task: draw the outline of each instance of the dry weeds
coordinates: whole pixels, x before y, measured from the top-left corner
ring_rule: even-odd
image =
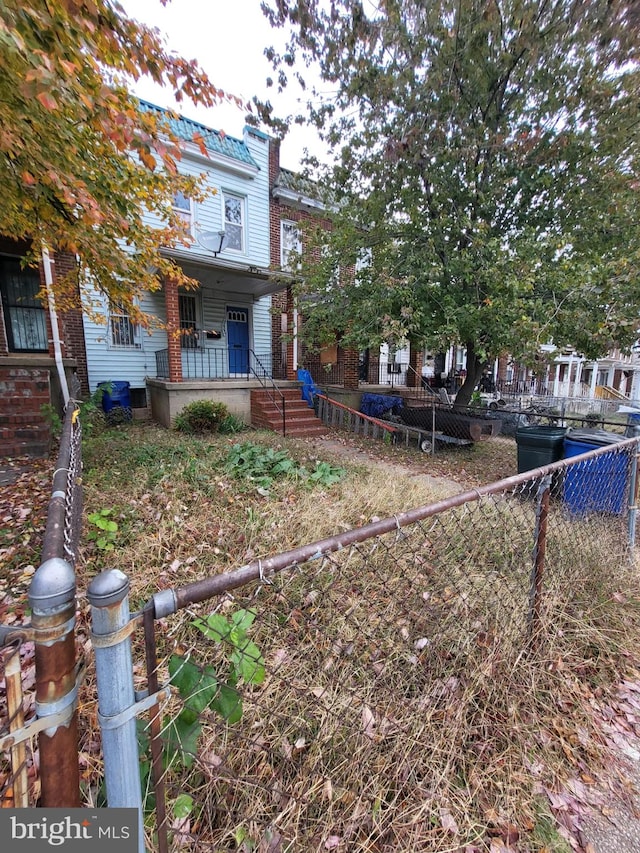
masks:
[[[229,663],[219,644],[206,640],[191,624],[193,617],[252,606],[258,613],[251,635],[265,658],[266,677],[262,685],[238,685],[244,706],[243,719],[231,726],[209,711],[202,715],[203,732],[188,772],[173,766],[166,777],[173,850],[343,852],[447,851],[521,853],[579,849],[581,837],[571,803],[609,777],[610,745],[602,732],[602,715],[612,722],[617,683],[638,680],[638,579],[626,552],[622,519],[568,519],[560,502],[552,502],[543,595],[535,634],[531,635],[530,588],[535,505],[526,495],[488,498],[284,572],[269,583],[256,584],[161,620],[156,629],[161,673],[166,676],[168,655],[180,653],[200,665],[212,665],[223,679]],[[143,605],[157,589],[178,586],[430,502],[434,496],[419,478],[392,476],[374,466],[349,466],[349,477],[328,489],[310,489],[295,481],[278,481],[267,496],[223,470],[226,453],[237,437],[207,441],[182,437],[148,426],[116,429],[90,440],[85,449],[85,512],[112,507],[119,527],[115,550],[108,554],[85,544],[79,569],[81,590],[102,569],[117,565],[132,579],[132,609]],[[83,696],[83,774],[87,802],[97,802],[101,772],[91,671]],[[311,464],[319,451],[310,441],[291,442],[263,432],[250,437],[271,446],[286,446],[299,461]],[[380,453],[405,465],[432,466],[433,461],[416,452],[385,448]],[[172,820],[171,807],[179,793],[190,793],[196,805],[185,823]],[[513,461],[495,461],[501,443],[486,442],[490,470],[507,474]],[[135,674],[138,687],[144,687],[142,638],[135,636]],[[164,713],[173,720],[183,707],[176,695]],[[638,720],[625,710],[631,730]]]

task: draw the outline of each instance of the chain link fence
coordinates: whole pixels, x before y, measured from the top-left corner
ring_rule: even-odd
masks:
[[[638,440],[630,439],[417,509],[186,586],[158,592],[141,612],[129,620],[126,577],[106,572],[88,590],[96,618],[121,602],[120,620],[100,630],[99,647],[126,647],[131,697],[136,716],[151,708],[150,721],[138,723],[139,764],[135,748],[111,756],[112,789],[124,798],[127,779],[141,771],[148,848],[154,850],[325,851],[432,851],[485,849],[488,815],[507,815],[529,757],[509,734],[518,726],[535,742],[540,703],[553,703],[554,674],[569,657],[581,678],[597,662],[605,602],[614,599],[632,569]],[[97,659],[99,695],[112,697],[117,675]],[[135,721],[126,704],[109,712],[135,740]]]
[[[47,516],[40,566],[34,576],[29,597],[32,616],[29,624],[0,626],[0,802],[3,806],[24,808],[38,803],[51,806],[79,804],[79,780],[77,763],[77,723],[76,714],[78,667],[76,660],[74,634],[75,590],[74,568],[77,556],[82,520],[82,483],[81,425],[78,406],[73,400],[66,407]]]

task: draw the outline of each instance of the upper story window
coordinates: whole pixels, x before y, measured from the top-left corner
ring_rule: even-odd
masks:
[[[173,202],[173,212],[183,219],[190,231],[193,223],[193,216],[192,203],[190,198],[184,195],[181,191],[177,191],[174,195]]]
[[[281,220],[281,267],[285,270],[291,270],[290,256],[293,254],[300,256],[302,252],[302,244],[301,233],[297,223],[292,221]]]
[[[48,352],[48,341],[45,309],[38,296],[41,286],[39,273],[37,269],[22,266],[20,258],[5,256],[0,258],[0,299],[4,316],[8,348],[9,352]]]
[[[245,198],[224,192],[224,230],[226,234],[227,242],[227,249],[238,252],[245,252]]]
[[[134,324],[124,306],[119,303],[111,303],[109,310],[109,338],[111,347],[128,348],[141,348],[139,325]]]

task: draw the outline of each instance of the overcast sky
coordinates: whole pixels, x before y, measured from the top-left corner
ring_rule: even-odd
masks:
[[[269,98],[280,116],[298,112],[298,84],[293,84],[279,96],[275,87],[267,89],[266,80],[273,72],[263,50],[270,45],[280,48],[285,44],[285,31],[272,29],[260,9],[260,0],[175,0],[163,7],[159,0],[120,0],[129,16],[148,25],[157,27],[165,36],[170,49],[187,59],[197,59],[215,86],[247,100],[257,95],[264,99]],[[225,103],[208,110],[186,101],[177,106],[168,92],[144,79],[133,87],[139,97],[163,107],[172,107],[186,116],[236,137],[241,137],[245,123],[243,110]],[[313,131],[309,128],[294,126],[282,144],[281,165],[297,171],[306,146],[321,159],[326,159]]]

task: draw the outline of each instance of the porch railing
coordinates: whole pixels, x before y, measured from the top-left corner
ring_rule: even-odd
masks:
[[[282,434],[286,436],[286,401],[284,395],[275,382],[272,376],[262,362],[262,357],[258,356],[250,350],[249,353],[249,367],[254,377],[258,379],[263,389],[281,416],[282,428]]]
[[[228,350],[219,348],[204,348],[200,349],[185,349],[181,350],[182,376],[183,380],[244,378],[249,379],[255,374],[256,360],[259,364],[259,371],[272,378],[284,378],[283,373],[285,369],[280,356],[269,353],[256,355],[251,349],[234,351],[231,365]],[[155,352],[157,378],[169,378],[169,366],[168,349],[162,349]]]

